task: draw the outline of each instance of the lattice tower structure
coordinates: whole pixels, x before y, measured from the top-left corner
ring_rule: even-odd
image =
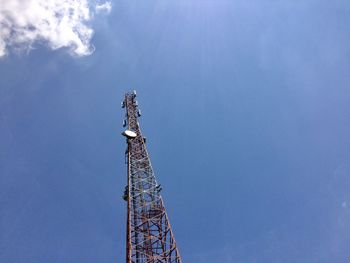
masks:
[[[124,198],[127,202],[127,228],[126,263],[182,263],[182,261],[164,205],[161,195],[161,186],[157,183],[146,147],[145,143],[145,139],[142,135],[137,118],[141,116],[136,99],[136,92],[125,93],[125,98],[121,105],[126,108],[126,118],[123,123],[128,129],[122,134],[126,137],[127,145],[126,155],[127,173],[127,184],[124,194]]]

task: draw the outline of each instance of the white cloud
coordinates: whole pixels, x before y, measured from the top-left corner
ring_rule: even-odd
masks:
[[[97,4],[95,8],[96,9],[96,13],[104,12],[109,13],[111,12],[112,6],[111,2],[106,2],[102,4]]]
[[[9,51],[9,49],[20,50],[30,50],[35,42],[41,42],[47,44],[51,49],[68,48],[73,55],[80,56],[90,55],[94,50],[90,43],[93,33],[92,28],[87,24],[93,17],[87,0],[0,0],[0,57],[5,56]],[[110,10],[111,6],[110,1],[104,4],[96,5],[96,13],[98,5],[103,9]]]

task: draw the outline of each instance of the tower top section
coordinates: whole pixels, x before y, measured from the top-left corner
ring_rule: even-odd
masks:
[[[135,90],[131,92],[127,92],[124,99],[121,104],[122,108],[126,108],[126,115],[124,120],[123,121],[123,127],[127,128],[126,129],[122,134],[124,136],[129,139],[131,139],[135,138],[139,135],[140,135],[137,119],[139,117],[141,117],[141,112],[139,108],[138,107],[138,103],[136,99],[137,94]]]

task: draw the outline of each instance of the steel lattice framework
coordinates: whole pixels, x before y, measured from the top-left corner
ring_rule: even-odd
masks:
[[[126,263],[182,263],[178,248],[176,244],[160,192],[162,187],[157,183],[150,161],[145,144],[145,139],[142,135],[137,119],[141,116],[136,99],[136,92],[126,93],[122,106],[126,108],[126,119],[123,124],[129,128],[122,134],[127,138],[126,162],[127,164],[127,185],[125,189],[124,198],[127,202],[127,228]]]

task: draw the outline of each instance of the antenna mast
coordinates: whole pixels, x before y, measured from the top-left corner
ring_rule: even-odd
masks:
[[[128,129],[122,133],[126,137],[127,147],[126,153],[127,173],[127,184],[123,197],[127,204],[127,230],[126,263],[182,263],[179,251],[177,247],[160,192],[162,187],[157,183],[150,161],[145,144],[145,138],[142,136],[139,124],[137,120],[141,115],[136,99],[136,91],[125,94],[125,98],[121,106],[126,108],[126,118],[123,125]]]

